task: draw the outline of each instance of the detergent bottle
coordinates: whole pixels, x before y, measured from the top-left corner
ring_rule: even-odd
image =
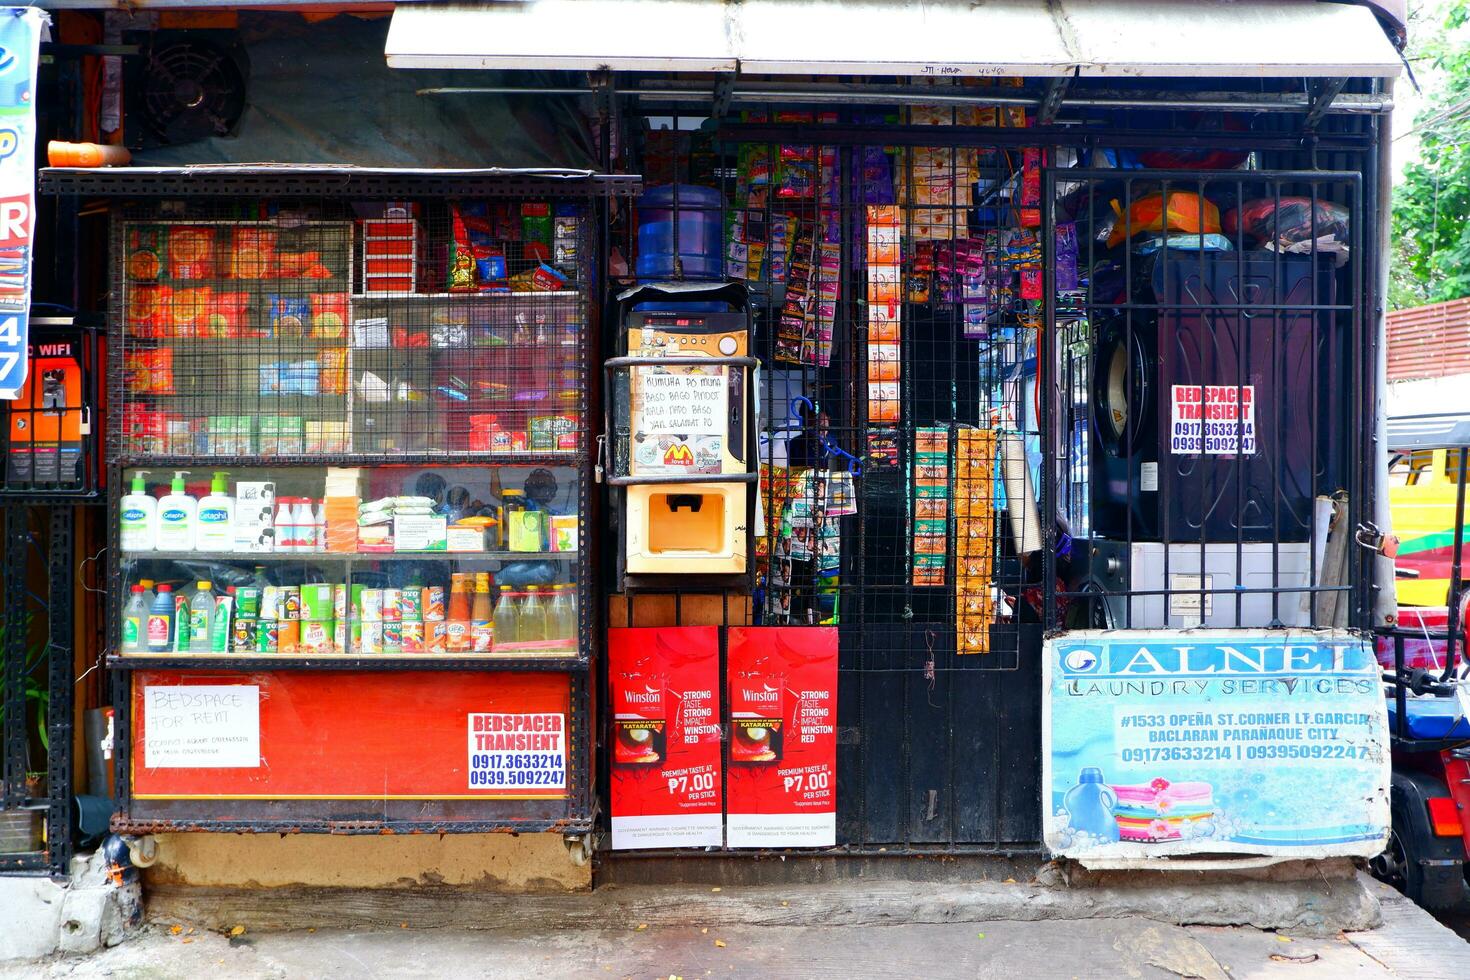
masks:
[[[1069,790],[1063,798],[1063,806],[1069,814],[1071,828],[1110,841],[1119,841],[1119,830],[1113,813],[1118,801],[1116,793],[1105,783],[1100,769],[1096,767],[1085,767],[1080,771],[1078,784]]]

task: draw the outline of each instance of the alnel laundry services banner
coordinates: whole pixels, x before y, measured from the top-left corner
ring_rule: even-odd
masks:
[[[36,121],[34,95],[40,38],[48,16],[36,8],[4,7],[0,9],[0,399],[11,400],[20,397],[26,377],[28,361],[28,323],[33,243]]]
[[[1181,633],[1138,631],[1079,631],[1046,641],[1043,657],[1043,824],[1046,846],[1056,855],[1080,859],[1141,859],[1199,853],[1263,854],[1289,857],[1372,856],[1383,850],[1389,826],[1389,764],[1387,719],[1379,669],[1368,642],[1343,631],[1281,630],[1200,630]]]

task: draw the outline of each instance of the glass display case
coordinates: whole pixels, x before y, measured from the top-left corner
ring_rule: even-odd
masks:
[[[416,660],[577,659],[581,632],[581,480],[577,468],[490,465],[331,467],[293,465],[176,472],[166,481],[143,469],[123,472],[131,488],[120,510],[119,583],[125,597],[117,641],[118,658],[237,660],[377,658]]]

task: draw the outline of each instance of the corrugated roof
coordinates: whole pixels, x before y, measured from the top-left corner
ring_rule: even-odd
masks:
[[[1387,371],[1389,380],[1431,378],[1470,373],[1470,297],[1391,312],[1387,315],[1388,348]]]

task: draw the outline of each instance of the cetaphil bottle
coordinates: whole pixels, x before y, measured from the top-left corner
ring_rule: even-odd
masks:
[[[139,470],[133,474],[130,492],[120,499],[120,545],[124,552],[153,551],[156,546],[158,519],[158,501],[148,493],[144,479],[148,472]]]
[[[176,471],[172,480],[170,493],[158,501],[157,550],[169,552],[194,551],[196,530],[197,510],[197,500],[185,491],[185,479],[188,471]]]

